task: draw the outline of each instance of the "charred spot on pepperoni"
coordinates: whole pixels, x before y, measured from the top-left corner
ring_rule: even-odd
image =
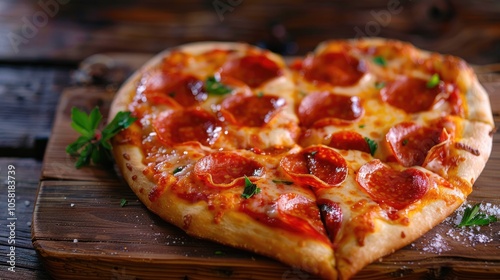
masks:
[[[362,135],[356,132],[352,131],[340,131],[332,134],[330,141],[328,145],[333,148],[345,150],[356,150],[364,152],[369,153],[371,152],[368,143]]]
[[[281,76],[284,73],[277,63],[270,59],[264,54],[251,54],[243,57],[226,62],[223,66],[220,74],[222,78],[228,76],[243,82],[253,88],[258,87],[274,78]]]
[[[293,180],[302,185],[312,186],[316,188],[336,186],[342,183],[347,178],[347,164],[344,158],[337,152],[330,148],[322,146],[311,146],[295,154],[290,154],[282,158],[280,162],[281,167]]]
[[[174,145],[194,141],[206,146],[212,146],[221,134],[222,129],[217,119],[204,110],[196,108],[182,110],[162,112],[154,121],[153,124],[154,129],[160,140],[168,145]]]
[[[341,227],[343,218],[343,214],[339,204],[329,200],[321,199],[317,201],[320,211],[322,221],[325,226],[328,236],[333,244],[337,235]]]
[[[331,93],[327,91],[323,91],[319,92],[315,92],[308,95],[302,100],[298,108],[298,116],[301,123],[305,127],[329,125],[332,121],[338,124],[344,123],[349,123],[356,120],[361,117],[364,111],[363,107],[362,107],[360,98],[356,96],[347,96]]]
[[[402,171],[395,170],[376,159],[365,164],[360,168],[356,176],[356,180],[361,188],[376,202],[400,210],[421,199],[427,192],[429,188],[429,180],[426,174],[422,171],[416,168],[409,168]]]
[[[221,112],[224,118],[231,123],[239,126],[256,127],[262,127],[271,121],[286,104],[286,101],[282,98],[267,95],[259,96],[254,95],[250,96],[245,96],[235,95],[225,99],[221,106]]]
[[[443,129],[438,127],[433,128],[425,126],[421,126],[412,122],[402,122],[391,128],[386,135],[386,139],[394,156],[399,163],[406,167],[417,165],[422,165],[427,155],[431,148],[441,142]]]
[[[319,56],[311,56],[305,59],[302,64],[302,71],[305,78],[312,82],[320,82],[327,83],[334,86],[351,86],[357,83],[366,72],[365,65],[357,59],[345,53],[330,52],[318,55]]]
[[[250,180],[255,177],[259,177],[263,175],[263,167],[255,161],[232,152],[218,152],[206,156],[197,161],[194,167],[194,173],[198,179],[205,183],[205,185],[213,187],[224,187],[226,188],[238,185],[244,187],[244,178],[245,176],[250,178]]]
[[[431,88],[427,87],[428,81],[422,79],[409,77],[401,77],[392,82],[387,83],[385,87],[380,90],[380,95],[382,100],[393,106],[403,110],[408,113],[415,113],[430,110],[435,103],[439,95],[445,93],[445,86],[443,82],[441,82],[436,86]]]
[[[192,106],[207,99],[207,94],[203,88],[203,81],[202,81],[191,75],[184,74],[179,72],[163,71],[153,71],[144,76],[138,88],[138,92],[144,94],[148,101],[154,104],[164,104],[169,105],[173,99],[178,104],[184,107]]]

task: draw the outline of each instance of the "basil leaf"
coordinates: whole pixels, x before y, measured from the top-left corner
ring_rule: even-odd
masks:
[[[120,206],[123,207],[128,204],[128,201],[124,198],[122,198],[120,202]]]
[[[364,138],[368,145],[370,150],[370,154],[373,156],[375,153],[378,147],[378,144],[373,140],[367,137],[364,137]]]
[[[260,193],[261,191],[261,189],[257,187],[257,185],[251,182],[251,181],[246,175],[245,178],[245,183],[244,190],[241,196],[243,198],[248,199],[254,195]]]
[[[66,146],[66,153],[79,156],[75,164],[75,168],[80,168],[83,166],[88,165],[92,162],[98,164],[104,164],[112,161],[112,157],[110,151],[112,148],[111,144],[109,140],[120,131],[130,126],[137,118],[131,117],[131,112],[119,112],[111,122],[103,129],[102,134],[100,134],[96,131],[100,124],[103,117],[97,106],[94,108],[89,115],[74,106],[71,112],[71,117],[72,121],[71,126],[82,135],[74,142]]]
[[[75,162],[75,167],[78,169],[86,165],[89,165],[93,151],[94,146],[92,144],[88,144],[82,151],[76,163]]]
[[[209,76],[205,81],[205,88],[207,92],[207,93],[217,95],[224,95],[230,93],[232,89],[229,87],[223,84],[219,81],[219,79],[214,76]]]
[[[131,112],[118,112],[112,121],[103,129],[102,133],[102,137],[101,141],[105,142],[112,138],[114,136],[119,132],[124,129],[128,128],[136,119],[137,118],[131,117]]]
[[[436,74],[433,74],[426,84],[427,88],[433,88],[437,86],[440,82],[441,81],[440,78],[439,74],[435,73]]]
[[[99,107],[95,107],[91,112],[89,115],[89,120],[90,128],[92,131],[93,132],[97,129],[103,117],[98,108]]]
[[[94,131],[90,122],[89,116],[84,112],[76,107],[73,107],[71,113],[71,117],[72,121],[71,126],[74,129],[82,135],[88,137],[93,137]]]
[[[471,207],[467,207],[464,211],[464,213],[461,222],[457,225],[458,227],[471,226],[480,226],[487,225],[489,224],[497,221],[497,217],[493,215],[489,215],[489,216],[483,213],[479,213],[480,208],[480,204],[479,203]]]
[[[384,57],[381,56],[377,56],[373,58],[373,62],[376,64],[384,67],[387,66],[387,63]]]
[[[66,147],[66,153],[70,154],[71,155],[77,155],[79,150],[92,140],[93,139],[86,136],[80,136],[76,141],[70,144]]]
[[[183,166],[179,166],[175,168],[172,173],[174,175],[182,171],[185,167]]]

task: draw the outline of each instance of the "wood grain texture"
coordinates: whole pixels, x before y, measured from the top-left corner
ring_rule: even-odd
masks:
[[[138,1],[130,0],[124,1],[72,0],[57,6],[44,25],[35,26],[24,36],[23,31],[28,25],[26,21],[33,23],[33,16],[44,11],[37,0],[5,0],[0,11],[0,46],[0,59],[5,61],[40,60],[78,62],[92,54],[112,51],[156,53],[168,47],[196,41],[218,40],[240,41],[267,46],[274,51],[284,54],[303,54],[311,50],[322,40],[334,38],[351,38],[363,34],[369,36],[379,36],[409,41],[424,49],[457,55],[472,63],[482,64],[500,62],[500,7],[497,1],[481,0],[422,0],[418,1],[402,0],[397,1],[379,0],[356,1],[342,0],[277,0],[273,1],[257,0],[252,1],[204,0]],[[16,35],[22,43],[12,43],[11,38]],[[391,10],[388,3],[397,3]]]
[[[41,159],[43,155],[44,145],[49,137],[55,114],[55,109],[63,87],[68,84],[69,76],[69,68],[64,67],[60,68],[53,68],[37,66],[10,66],[0,65],[0,102],[2,105],[2,110],[0,110],[0,118],[3,122],[0,126],[0,156],[7,157],[25,157],[31,155]]]
[[[34,213],[32,231],[33,243],[49,273],[56,279],[104,279],[206,279],[211,277],[238,279],[313,279],[313,276],[270,259],[247,252],[191,237],[152,214],[138,201],[128,187],[114,171],[91,167],[76,170],[73,166],[74,160],[64,154],[64,147],[76,138],[76,134],[69,129],[69,108],[74,105],[89,110],[98,104],[104,113],[114,92],[99,88],[76,87],[65,91],[60,102],[52,136],[49,143],[42,173],[43,180],[40,186]],[[356,275],[355,279],[378,279],[397,278],[420,279],[480,279],[497,278],[500,274],[500,222],[477,229],[460,230],[454,227],[452,217],[409,245],[371,264]],[[500,131],[495,133],[492,155],[484,171],[475,184],[469,203],[481,202],[500,207],[500,191],[498,187],[500,164]],[[480,79],[489,93],[494,113],[495,126],[500,127],[500,75],[483,74]],[[120,206],[122,198],[129,202],[124,208]]]
[[[41,264],[31,242],[31,235],[32,213],[35,203],[36,194],[38,189],[40,173],[41,173],[41,162],[31,159],[7,158],[0,158],[0,180],[3,185],[0,189],[0,250],[2,254],[0,265],[0,279],[23,279],[37,279],[41,280],[50,279],[49,275]],[[16,169],[15,182],[16,180],[16,194],[15,221],[16,226],[15,233],[15,244],[8,244],[8,237],[11,231],[7,228],[8,220],[7,192],[4,184],[7,180],[7,169],[8,165],[13,165]],[[15,246],[16,267],[14,272],[7,270],[10,266],[5,255],[9,253],[11,245]]]

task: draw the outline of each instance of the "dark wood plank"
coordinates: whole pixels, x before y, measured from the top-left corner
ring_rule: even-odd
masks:
[[[2,262],[0,262],[0,279],[14,279],[18,280],[31,279],[51,279],[40,263],[36,252],[33,247],[31,240],[31,233],[32,213],[35,203],[35,199],[38,187],[41,168],[41,162],[31,159],[0,158],[0,180],[3,185],[1,189],[0,196],[0,250],[2,253]],[[13,165],[16,171],[15,178],[16,185],[15,194],[15,216],[9,216],[7,198],[8,194],[6,185],[7,177],[7,169],[9,165]],[[11,246],[15,246],[15,272],[8,271],[10,264],[8,264],[6,254],[9,254]],[[8,238],[10,235],[10,229],[6,227],[11,222],[15,222],[15,244],[9,244]],[[7,220],[8,217],[15,217],[17,220]]]
[[[11,157],[29,156],[42,158],[46,143],[51,131],[56,106],[59,99],[62,88],[69,84],[70,68],[56,68],[29,66],[0,66],[0,97],[2,105],[2,110],[0,110],[0,118],[2,121],[0,125],[0,156]]]
[[[209,0],[169,1],[150,0],[146,1],[126,1],[72,0],[45,11],[38,1],[24,0],[9,0],[4,2],[0,14],[0,47],[0,60],[51,61],[62,60],[78,62],[93,54],[111,51],[156,53],[167,47],[195,41],[214,40],[244,41],[265,46],[277,52],[285,54],[302,54],[313,49],[320,41],[335,38],[351,38],[362,35],[387,37],[410,41],[423,48],[460,56],[472,63],[482,64],[500,62],[499,48],[500,44],[500,10],[496,1],[446,0],[396,1],[378,0],[360,1],[280,0],[270,2],[262,0],[248,1]],[[47,22],[35,23],[33,17],[41,13],[39,21],[46,15]],[[389,2],[398,4],[394,8],[388,7]],[[14,35],[20,43],[12,40]]]

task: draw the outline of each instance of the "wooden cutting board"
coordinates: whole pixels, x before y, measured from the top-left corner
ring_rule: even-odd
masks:
[[[74,169],[74,159],[65,154],[65,147],[79,136],[70,128],[70,110],[73,105],[88,110],[96,106],[106,113],[115,91],[94,87],[75,87],[66,89],[60,101],[52,134],[46,151],[40,186],[35,206],[32,227],[33,244],[51,275],[56,279],[201,279],[215,278],[248,279],[315,279],[312,275],[262,256],[191,237],[148,211],[137,199],[115,170],[92,167]],[[458,229],[453,226],[454,214],[450,219],[441,224],[413,243],[369,265],[356,275],[355,279],[378,279],[397,278],[420,279],[424,278],[469,279],[487,278],[496,279],[500,278],[500,223],[475,229]],[[492,155],[485,169],[475,185],[475,189],[469,199],[469,203],[490,203],[490,208],[500,208],[500,134],[496,131]],[[500,75],[481,74],[480,79],[490,95],[496,126],[500,125]],[[123,198],[128,202],[123,208],[120,204]]]

